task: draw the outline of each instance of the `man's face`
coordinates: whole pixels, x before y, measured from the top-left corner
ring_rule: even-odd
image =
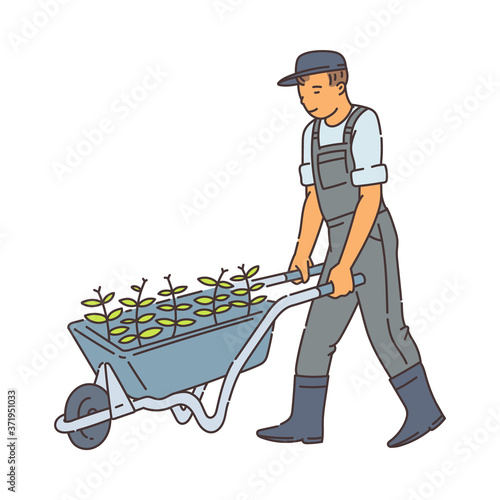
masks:
[[[342,95],[345,88],[344,84],[330,86],[329,81],[329,77],[327,73],[312,74],[307,81],[302,85],[297,85],[300,98],[302,104],[308,113],[315,118],[325,118],[333,114],[337,109]]]

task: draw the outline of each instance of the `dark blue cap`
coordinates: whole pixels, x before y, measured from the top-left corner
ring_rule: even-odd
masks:
[[[292,74],[285,77],[278,82],[278,86],[292,86],[298,84],[297,77],[299,77],[314,74],[347,69],[347,64],[342,54],[332,51],[312,51],[301,54],[296,60],[295,73]]]

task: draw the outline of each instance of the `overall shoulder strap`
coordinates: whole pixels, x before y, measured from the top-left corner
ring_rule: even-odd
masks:
[[[357,106],[351,114],[348,119],[344,129],[343,142],[350,144],[352,139],[352,134],[355,124],[357,120],[368,108],[361,106]]]
[[[319,141],[319,131],[321,120],[317,118],[316,118],[313,123],[312,137],[312,141]]]

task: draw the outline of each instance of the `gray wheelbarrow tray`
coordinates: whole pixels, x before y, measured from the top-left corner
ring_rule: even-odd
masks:
[[[142,409],[157,411],[170,409],[178,423],[185,424],[193,417],[205,432],[216,432],[221,428],[225,420],[232,392],[241,372],[254,368],[264,363],[268,356],[275,319],[287,308],[308,302],[333,293],[333,284],[329,283],[308,288],[286,295],[275,301],[267,300],[251,311],[250,315],[234,318],[175,337],[155,342],[134,349],[125,350],[92,331],[90,324],[85,320],[73,322],[68,327],[95,374],[95,382],[78,386],[68,397],[64,414],[57,418],[54,425],[58,432],[67,433],[73,444],[82,449],[91,449],[100,445],[107,437],[111,421]],[[217,405],[212,415],[208,414],[201,400],[207,384],[218,379],[223,379]],[[270,286],[301,279],[298,270],[250,280]],[[321,275],[324,263],[310,268],[310,276]],[[364,284],[364,275],[354,275],[354,286]],[[190,295],[195,297],[199,292]]]

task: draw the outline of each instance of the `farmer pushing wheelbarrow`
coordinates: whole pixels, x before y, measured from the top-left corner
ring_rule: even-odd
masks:
[[[277,442],[319,443],[323,441],[323,418],[332,356],[358,305],[371,344],[389,377],[392,385],[406,410],[406,418],[399,432],[387,443],[389,447],[398,447],[413,442],[440,425],[445,419],[432,394],[418,350],[403,317],[397,250],[398,241],[394,224],[382,197],[382,184],[387,181],[387,168],[382,162],[382,140],[378,115],[371,108],[351,104],[347,92],[348,72],[345,59],[340,53],[329,51],[312,51],[300,55],[296,62],[296,72],[277,82],[281,86],[297,86],[301,104],[313,119],[304,130],[300,176],[306,192],[297,244],[289,270],[299,270],[302,278],[293,283],[308,282],[312,252],[323,221],[327,224],[330,244],[328,253],[318,284],[332,283],[334,293],[315,299],[311,304],[297,357],[291,416],[279,425],[258,430],[257,435],[264,439]],[[365,275],[366,284],[354,290],[353,273]]]
[[[82,301],[85,306],[102,308],[103,313],[91,313],[67,326],[95,376],[94,382],[79,385],[69,395],[63,412],[54,423],[56,431],[67,434],[73,445],[84,450],[94,449],[105,441],[113,421],[141,410],[171,410],[178,424],[186,424],[193,418],[205,432],[216,433],[224,423],[235,384],[242,373],[262,365],[267,359],[276,319],[288,308],[310,302],[310,308],[297,359],[291,417],[281,424],[257,431],[258,436],[269,441],[316,443],[323,441],[323,417],[332,355],[358,304],[371,342],[407,412],[407,417],[401,429],[387,445],[395,447],[410,443],[439,426],[445,419],[430,390],[417,348],[403,319],[397,256],[397,235],[381,194],[381,186],[387,179],[387,169],[382,163],[382,149],[378,117],[372,109],[351,104],[346,93],[347,70],[344,58],[337,52],[317,51],[303,54],[297,60],[296,73],[280,81],[279,85],[297,85],[302,104],[314,119],[305,129],[300,172],[306,195],[297,247],[288,272],[256,278],[259,265],[229,279],[246,286],[231,291],[239,300],[233,300],[218,288],[232,289],[234,284],[204,276],[198,280],[210,288],[208,297],[202,290],[182,295],[187,286],[172,287],[168,275],[169,288],[158,292],[162,300],[141,297],[144,286],[131,285],[138,299],[124,298],[118,301],[129,309],[111,307],[115,292],[104,295],[97,289],[98,298]],[[250,292],[289,282],[300,283],[315,275],[321,275],[317,285],[271,300],[265,296],[253,297]],[[325,263],[311,267],[310,256],[323,220],[329,228],[330,247]],[[207,385],[223,379],[214,411],[208,410],[202,399]],[[177,318],[177,312],[192,310],[196,318]],[[216,321],[215,316],[226,312],[224,320]],[[239,339],[235,348],[231,338]]]

